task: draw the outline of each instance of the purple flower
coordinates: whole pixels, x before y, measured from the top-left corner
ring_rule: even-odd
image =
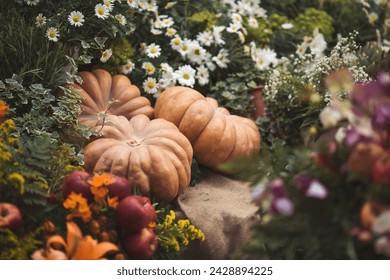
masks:
[[[286,195],[285,192],[285,188],[283,180],[280,178],[276,178],[267,185],[267,186],[272,194],[276,197],[283,197]]]
[[[359,143],[362,142],[366,143],[371,141],[372,139],[368,137],[361,135],[356,128],[352,127],[354,128],[347,129],[345,137],[345,143],[349,146],[354,146]]]
[[[322,183],[317,180],[314,179],[307,176],[297,176],[294,180],[294,182],[300,191],[304,193],[306,195],[305,196],[314,198],[319,199],[325,199],[328,195],[328,190]]]
[[[271,211],[277,214],[288,215],[289,215],[293,214],[294,208],[294,206],[292,202],[289,198],[285,197],[276,197],[272,200],[271,205]]]
[[[374,112],[373,121],[372,119],[373,126],[379,128],[383,128],[386,126],[390,125],[390,103],[383,103],[381,104],[376,104]]]

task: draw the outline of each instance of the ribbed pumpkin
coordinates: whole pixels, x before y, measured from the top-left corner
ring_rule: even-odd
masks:
[[[82,103],[81,107],[82,111],[78,118],[81,123],[93,128],[96,126],[99,120],[98,114],[102,113],[106,113],[110,115],[121,115],[129,119],[139,114],[144,114],[153,119],[153,114],[154,110],[150,102],[147,98],[140,95],[140,91],[137,86],[133,85],[129,79],[124,75],[119,74],[112,77],[110,73],[103,69],[97,69],[91,72],[87,71],[78,72],[78,74],[83,80],[83,84],[74,84],[70,85],[82,96]],[[115,103],[109,103],[116,99]]]
[[[177,86],[164,90],[156,101],[155,110],[155,117],[167,120],[175,124],[179,129],[189,140],[193,147],[195,158],[200,164],[211,167],[216,167],[220,164],[251,155],[251,154],[259,151],[261,138],[256,124],[250,119],[230,114],[228,110],[222,107],[218,107],[218,103],[214,98],[205,97],[196,90],[186,87]]]
[[[189,185],[191,174],[191,164],[193,153],[192,147],[188,140],[177,128],[174,124],[163,119],[157,119],[151,120],[146,116],[141,114],[134,117],[129,121],[124,116],[108,116],[107,118],[113,125],[100,125],[95,128],[101,135],[97,139],[93,140],[85,146],[84,155],[85,169],[90,172],[106,171],[127,178],[132,185],[138,187],[143,195],[152,193],[157,200],[170,202],[185,190]]]

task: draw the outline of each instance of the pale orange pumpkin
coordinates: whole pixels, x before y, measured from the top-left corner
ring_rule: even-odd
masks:
[[[174,124],[163,119],[157,119],[151,120],[146,116],[141,114],[134,117],[129,121],[124,116],[110,116],[106,118],[114,125],[100,125],[95,128],[101,135],[97,139],[93,140],[85,146],[84,155],[85,169],[90,172],[96,172],[105,171],[127,178],[132,186],[138,187],[143,195],[152,193],[157,200],[170,202],[185,190],[188,186],[190,182],[191,172],[191,164],[193,153],[191,145],[187,138],[180,132]]]
[[[153,114],[154,110],[149,100],[145,97],[141,96],[140,91],[137,86],[132,84],[128,77],[120,74],[112,76],[110,73],[103,69],[97,69],[91,72],[87,71],[78,72],[78,75],[82,78],[83,82],[82,84],[72,84],[70,87],[77,91],[82,96],[81,113],[78,117],[79,121],[91,128],[95,127],[101,119],[98,114],[121,115],[129,119],[139,114],[144,114],[153,119]]]
[[[195,159],[201,164],[210,167],[216,167],[221,164],[227,162],[243,157],[247,157],[254,153],[259,152],[261,139],[259,131],[254,121],[250,119],[230,114],[228,110],[222,107],[218,107],[218,102],[214,99],[209,97],[205,97],[197,91],[188,87],[176,86],[163,91],[156,101],[155,110],[155,117],[165,119],[175,124],[179,129],[189,140],[193,147]]]

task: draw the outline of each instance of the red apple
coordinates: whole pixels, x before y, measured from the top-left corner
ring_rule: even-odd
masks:
[[[137,232],[146,227],[152,222],[155,222],[157,218],[156,212],[154,207],[151,203],[148,197],[133,195],[126,197],[120,201],[115,211],[115,219],[117,224],[122,230],[125,234]]]
[[[63,198],[65,199],[72,193],[70,192],[80,193],[87,199],[89,203],[93,202],[93,196],[91,192],[90,191],[90,184],[88,183],[88,179],[89,179],[91,175],[87,172],[83,171],[74,171],[65,178],[63,185],[62,194],[63,192]]]
[[[13,231],[19,228],[22,224],[22,217],[21,213],[18,208],[14,205],[9,203],[3,202],[4,203],[0,203],[0,228],[7,228]]]
[[[123,240],[122,243],[124,247],[126,252],[130,258],[139,259],[150,259],[155,253],[157,251],[158,243],[157,237],[151,228],[143,228],[141,231],[127,235]]]
[[[118,201],[120,201],[126,197],[132,194],[132,187],[127,179],[111,174],[109,175],[116,180],[115,181],[115,182],[107,186],[109,191],[108,194],[111,197],[118,197]]]

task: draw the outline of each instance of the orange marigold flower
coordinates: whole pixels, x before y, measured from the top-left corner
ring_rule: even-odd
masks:
[[[118,205],[119,204],[118,197],[116,197],[110,198],[108,195],[107,200],[108,206],[115,209]]]
[[[91,193],[94,195],[95,201],[99,202],[103,200],[106,196],[108,193],[108,188],[104,186],[98,187],[93,187],[93,185],[90,189]]]
[[[110,185],[115,182],[115,179],[108,173],[104,173],[100,174],[95,174],[91,180],[89,180],[89,184],[93,187],[97,187],[106,186]]]
[[[6,115],[9,107],[2,101],[0,99],[0,120]]]
[[[82,196],[82,194],[76,194],[73,191],[63,203],[64,208],[68,209],[72,209],[72,213],[71,213],[70,217],[80,217],[84,220],[82,221],[87,221],[92,217],[92,213],[88,205],[87,199]]]

